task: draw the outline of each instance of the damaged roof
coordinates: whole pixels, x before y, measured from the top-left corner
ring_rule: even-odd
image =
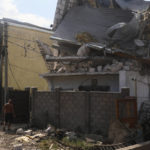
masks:
[[[104,8],[93,8],[86,6],[79,6],[70,10],[65,17],[61,23],[58,27],[52,38],[55,39],[70,41],[74,42],[75,43],[77,42],[75,38],[76,34],[80,33],[81,32],[87,32],[91,34],[98,42],[102,42],[105,41],[106,36],[106,32],[108,28],[118,23],[123,22],[128,23],[133,17],[133,13],[132,15],[131,11],[123,10],[118,8],[114,9]]]
[[[150,2],[147,2],[143,0],[115,0],[118,5],[123,9],[126,9],[131,10],[135,12],[143,12],[148,10],[150,5]]]

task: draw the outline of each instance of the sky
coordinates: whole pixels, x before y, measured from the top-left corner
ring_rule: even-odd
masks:
[[[53,22],[55,12],[57,1],[58,0],[0,0],[0,19],[5,18],[9,18],[14,19],[16,20],[30,23],[44,27],[50,28],[50,26]]]
[[[57,1],[58,0],[0,0],[0,19],[3,18],[9,18],[14,19],[16,20],[30,23],[44,27],[50,28],[50,25],[53,23],[54,17]],[[150,1],[150,0],[146,0],[149,1]]]

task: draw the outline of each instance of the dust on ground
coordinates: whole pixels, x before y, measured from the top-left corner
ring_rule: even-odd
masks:
[[[12,127],[10,131],[3,131],[3,126],[0,126],[0,150],[12,150],[15,144],[16,144],[15,139],[21,136],[22,135],[17,135],[16,132],[17,129],[20,128],[24,128],[28,125],[22,124],[18,124],[16,125],[12,125]],[[35,144],[31,144],[32,143],[28,144],[24,144],[23,146],[23,150],[38,150],[36,145]]]

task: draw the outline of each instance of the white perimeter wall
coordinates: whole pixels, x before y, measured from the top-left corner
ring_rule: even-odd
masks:
[[[120,71],[119,86],[121,90],[122,87],[126,87],[130,88],[130,96],[137,96],[138,108],[139,111],[142,102],[146,100],[149,100],[150,96],[150,85],[149,87],[150,80],[150,76],[146,75],[143,76],[138,73],[140,72],[128,71]],[[136,81],[134,80],[132,79],[136,79]]]

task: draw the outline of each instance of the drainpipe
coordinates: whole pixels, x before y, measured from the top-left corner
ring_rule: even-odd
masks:
[[[137,79],[136,78],[132,78],[132,81],[134,81],[134,85],[135,91],[134,89],[135,95],[136,98],[137,96]]]
[[[137,79],[135,77],[135,96],[137,99]]]

